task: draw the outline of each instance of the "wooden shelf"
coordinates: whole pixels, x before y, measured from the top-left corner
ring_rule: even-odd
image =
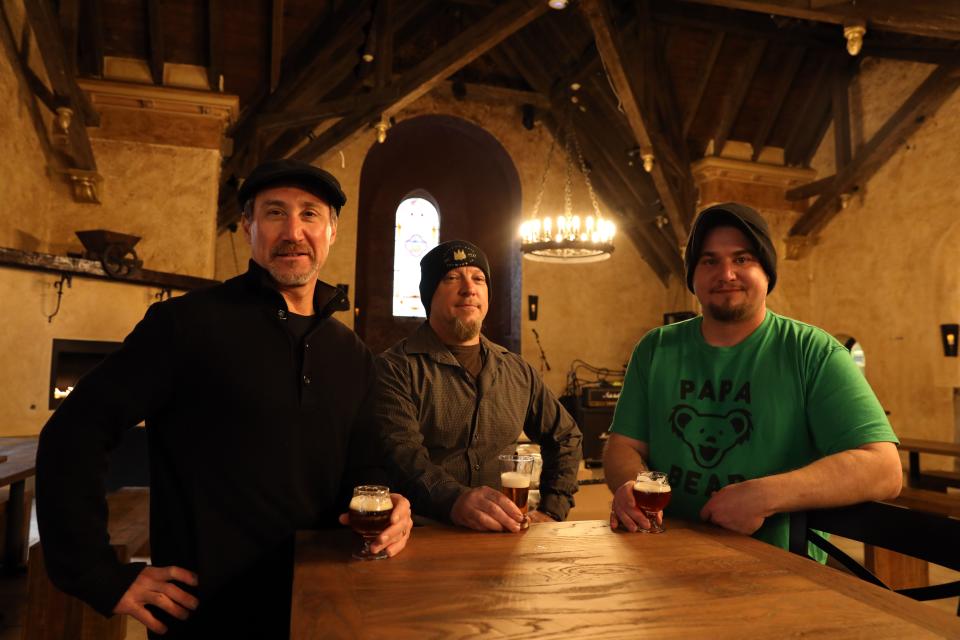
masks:
[[[217,284],[221,281],[191,276],[143,269],[137,270],[128,275],[112,276],[105,271],[100,261],[42,253],[24,251],[0,247],[0,266],[64,274],[68,274],[129,284],[149,286],[186,291]]]

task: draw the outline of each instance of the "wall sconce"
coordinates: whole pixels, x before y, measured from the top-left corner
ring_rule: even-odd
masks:
[[[528,295],[528,317],[530,321],[536,321],[538,316],[538,295]]]
[[[960,324],[941,324],[940,326],[943,349],[945,357],[958,357],[958,337],[960,337]]]

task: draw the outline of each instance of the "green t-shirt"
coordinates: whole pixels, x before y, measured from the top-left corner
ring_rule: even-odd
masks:
[[[844,347],[823,330],[767,311],[764,321],[746,340],[732,347],[709,346],[701,335],[701,317],[652,330],[637,344],[632,355],[610,431],[648,443],[650,468],[668,473],[673,495],[665,514],[695,520],[711,493],[730,483],[795,470],[825,456],[873,442],[898,442],[876,396]],[[754,537],[787,549],[790,524],[785,513],[768,518]]]

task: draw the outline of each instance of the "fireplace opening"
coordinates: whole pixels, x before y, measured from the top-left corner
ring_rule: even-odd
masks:
[[[81,377],[91,370],[108,355],[116,350],[121,346],[121,342],[58,339],[54,339],[52,346],[51,371],[49,397],[49,406],[51,410],[58,408],[64,399],[70,392]]]

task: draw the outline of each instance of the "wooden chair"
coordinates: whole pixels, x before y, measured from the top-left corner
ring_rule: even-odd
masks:
[[[882,581],[817,532],[822,531],[890,550],[955,570],[960,572],[960,556],[957,552],[957,542],[960,538],[960,520],[885,503],[869,502],[846,507],[790,513],[790,551],[808,558],[808,542],[821,549],[862,580],[890,589]],[[943,584],[895,590],[898,593],[922,601],[960,596],[960,581]]]
[[[26,640],[123,640],[126,634],[126,616],[104,617],[87,605],[57,589],[49,580],[44,564],[41,542],[30,548],[28,564],[28,585],[26,617],[22,638]],[[108,525],[111,545],[121,562],[129,562],[131,558],[149,554],[149,488],[122,488],[108,495],[109,518]]]

